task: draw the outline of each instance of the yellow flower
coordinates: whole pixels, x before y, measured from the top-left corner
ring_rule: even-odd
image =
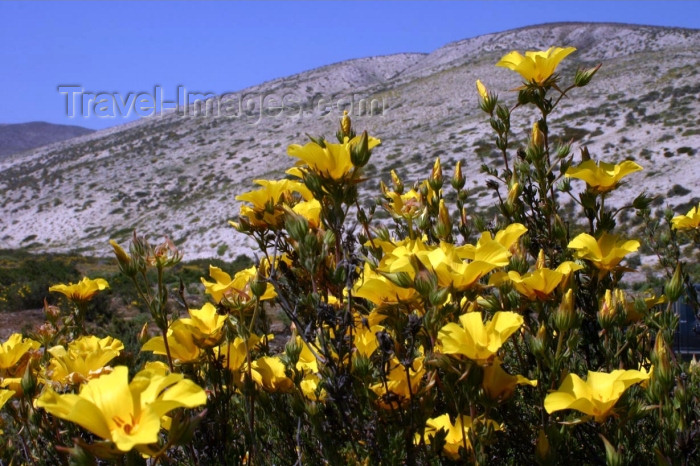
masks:
[[[522,276],[516,271],[510,271],[506,274],[494,275],[490,281],[490,284],[499,284],[500,281],[510,280],[516,290],[522,295],[531,300],[544,300],[549,298],[551,294],[568,276],[573,271],[582,269],[584,267],[568,261],[563,263],[555,270],[544,268],[537,269]]]
[[[242,205],[240,209],[240,216],[246,218],[251,225],[258,227],[280,227],[284,220],[284,210],[281,204],[293,205],[301,199],[308,201],[312,199],[312,195],[304,183],[292,180],[261,180],[253,180],[262,188],[237,195],[236,200],[247,202],[253,206]]]
[[[404,194],[399,194],[393,191],[385,193],[390,200],[382,206],[395,218],[414,219],[420,215],[424,207],[421,200],[421,195],[413,189],[412,189]]]
[[[247,269],[242,270],[236,273],[233,278],[221,269],[214,266],[210,266],[210,275],[216,282],[209,282],[202,278],[201,280],[205,287],[205,292],[211,295],[214,301],[218,303],[225,297],[234,303],[244,304],[251,300],[253,296],[250,287],[250,282],[256,279],[257,275],[257,268],[253,266]],[[273,299],[276,295],[273,286],[268,282],[265,293],[259,298],[262,300]]]
[[[469,432],[473,426],[473,421],[471,417],[466,415],[462,415],[456,418],[454,425],[448,414],[444,414],[435,418],[427,419],[424,434],[424,439],[427,444],[431,444],[431,440],[440,430],[444,430],[447,434],[445,438],[445,444],[442,452],[452,460],[460,460],[459,449],[466,445],[467,450],[471,450],[472,446],[469,437]],[[486,422],[491,429],[500,430],[500,428],[496,422],[491,420],[480,420],[481,423]],[[421,438],[417,435],[416,442]]]
[[[254,382],[266,391],[271,392],[289,392],[293,387],[293,382],[290,378],[286,376],[286,369],[284,363],[277,357],[272,357],[264,356],[254,361],[251,366],[252,371],[251,373]]]
[[[318,394],[317,392],[320,379],[318,375],[311,373],[308,374],[301,380],[300,385],[302,392],[307,399],[314,401],[322,401],[326,398],[327,394],[324,388]]]
[[[205,303],[201,309],[188,309],[190,318],[183,318],[178,320],[190,327],[195,339],[200,346],[213,346],[217,344],[221,338],[223,326],[227,318],[227,315],[219,315],[215,306],[210,303]]]
[[[568,248],[576,250],[575,254],[578,258],[587,260],[600,270],[601,277],[607,272],[615,269],[624,257],[628,254],[637,251],[641,244],[635,240],[619,240],[617,235],[612,235],[604,232],[598,240],[591,236],[585,233],[581,233],[568,244]]]
[[[317,373],[319,371],[317,358],[309,347],[303,340],[300,336],[296,336],[295,340],[297,345],[301,347],[299,358],[296,365],[296,369],[302,371],[306,371],[313,374]]]
[[[21,334],[17,333],[14,333],[4,342],[0,344],[0,370],[7,370],[12,369],[20,363],[26,353],[32,350],[38,349],[41,346],[40,343],[28,338],[23,338]]]
[[[410,400],[411,393],[416,394],[420,388],[421,380],[425,374],[424,357],[415,358],[407,376],[406,369],[395,357],[390,361],[389,371],[386,384],[379,382],[373,385],[369,388],[381,398],[379,401],[380,405],[387,409],[397,408],[397,402],[401,407]]]
[[[105,366],[113,359],[119,355],[124,346],[121,341],[112,337],[99,338],[93,335],[81,337],[70,342],[67,349],[60,345],[52,347],[48,351],[52,357],[46,372],[48,379],[66,385],[82,383],[110,372],[111,368]]]
[[[21,380],[33,352],[41,346],[39,342],[26,338],[22,338],[21,334],[15,333],[10,336],[7,341],[0,344],[0,387],[5,388],[10,388],[19,394],[23,393],[21,386]]]
[[[519,329],[523,322],[523,317],[513,312],[505,311],[495,312],[493,319],[484,324],[480,312],[472,312],[459,316],[461,326],[453,322],[446,325],[439,331],[438,338],[442,354],[457,354],[462,355],[484,366],[489,364],[503,344],[513,333]]]
[[[303,146],[295,144],[289,146],[287,151],[290,156],[300,159],[299,165],[305,166],[322,176],[337,180],[343,179],[354,167],[351,160],[351,151],[356,144],[360,142],[361,136],[357,136],[352,139],[345,138],[345,142],[340,144],[335,144],[325,141],[323,147],[316,142],[312,141]],[[381,141],[370,136],[367,143],[370,150],[379,144]]]
[[[524,385],[537,386],[537,380],[531,380],[519,375],[511,375],[505,372],[501,366],[501,362],[499,358],[495,358],[493,364],[484,367],[482,386],[488,397],[494,400],[504,400],[510,398],[515,389],[516,385]]]
[[[2,408],[6,402],[10,400],[13,396],[16,393],[12,390],[0,389],[0,408]]]
[[[62,284],[54,285],[49,288],[49,292],[58,292],[64,294],[66,297],[75,302],[85,302],[91,300],[96,293],[109,287],[108,282],[101,278],[94,279],[94,280],[84,277],[81,281],[75,284],[70,283],[69,285]]]
[[[232,372],[233,381],[236,385],[241,382],[242,373],[246,366],[247,359],[246,342],[241,338],[237,336],[234,340],[218,347],[214,348],[214,353],[222,367]],[[251,334],[247,342],[248,350],[253,351],[262,339],[255,334]]]
[[[544,407],[548,413],[568,409],[573,409],[594,417],[597,422],[603,422],[611,413],[612,409],[625,390],[632,385],[649,379],[650,373],[643,370],[615,370],[610,373],[596,372],[589,371],[586,382],[574,374],[568,374],[557,391],[549,393],[544,401]]]
[[[380,307],[386,305],[396,304],[400,302],[405,303],[414,302],[419,298],[419,294],[412,288],[400,287],[381,274],[371,270],[370,265],[365,263],[362,281],[355,282],[354,296],[358,298],[363,298]]]
[[[48,388],[36,399],[36,406],[59,418],[75,423],[101,438],[113,442],[119,451],[128,452],[133,448],[158,442],[158,436],[161,426],[161,417],[173,409],[182,407],[193,408],[207,403],[204,390],[180,374],[161,375],[151,371],[143,371],[137,374],[131,383],[128,382],[128,368],[124,366],[117,366],[112,373],[90,381],[82,386],[79,394],[59,394]]]
[[[559,48],[561,47],[551,47],[545,51],[527,51],[523,57],[518,51],[513,51],[503,56],[496,66],[504,67],[517,72],[528,82],[533,82],[537,84],[542,85],[551,77],[559,64],[563,59],[577,49],[573,47]]]
[[[354,344],[358,354],[362,355],[369,358],[378,347],[378,342],[376,334],[385,328],[380,325],[374,325],[370,327],[361,324],[355,327]]]
[[[612,190],[616,188],[622,178],[632,173],[642,170],[642,167],[631,161],[624,161],[619,164],[614,164],[602,162],[597,163],[592,160],[587,160],[575,167],[569,167],[565,174],[566,177],[577,178],[585,181],[592,192],[599,193],[604,193]]]
[[[320,224],[321,205],[319,201],[315,199],[312,199],[308,201],[303,201],[299,202],[293,206],[292,210],[297,214],[303,217],[308,221],[311,228],[318,228]]]
[[[683,230],[696,229],[700,227],[700,202],[698,205],[690,209],[686,215],[681,215],[673,217],[671,221],[672,223],[672,228],[678,230]]]
[[[191,327],[183,323],[182,320],[176,320],[170,327],[167,332],[168,344],[168,348],[173,361],[179,363],[190,363],[198,360],[202,352],[195,339],[195,330]],[[162,336],[158,336],[152,338],[142,346],[142,351],[151,351],[155,354],[162,355],[167,355],[165,344]]]

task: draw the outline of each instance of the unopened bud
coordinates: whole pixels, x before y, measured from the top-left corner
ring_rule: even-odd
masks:
[[[394,284],[402,288],[410,288],[413,284],[413,280],[410,275],[406,272],[398,272],[394,273],[382,273],[382,275]]]
[[[364,131],[361,136],[359,141],[351,147],[351,161],[355,167],[361,167],[365,166],[368,162],[370,158],[371,153],[368,144],[368,136],[367,131]]]
[[[539,270],[545,268],[546,264],[545,259],[544,249],[540,249],[540,250],[537,257],[535,265],[535,269]]]
[[[150,337],[149,335],[148,322],[145,322],[138,334],[137,338],[140,344],[143,345],[148,341]]]
[[[616,310],[616,304],[611,290],[607,289],[598,311],[597,315],[597,319],[602,328],[605,329],[609,328],[612,324],[615,318]]]
[[[267,282],[263,279],[257,278],[250,281],[250,288],[252,293],[256,298],[260,298],[264,294],[267,289]]]
[[[412,263],[416,272],[414,282],[415,289],[424,297],[429,297],[437,288],[437,277],[435,273],[427,268],[418,260],[413,257]]]
[[[466,181],[463,175],[461,165],[461,161],[458,161],[455,167],[454,175],[451,181],[452,187],[457,190],[461,190],[465,185]]]
[[[602,64],[595,66],[597,67],[586,69],[578,69],[576,73],[574,78],[574,82],[575,86],[579,87],[583,87],[590,83],[591,80],[596,73],[600,68]]]
[[[567,331],[574,327],[576,323],[576,316],[574,298],[573,289],[568,289],[564,295],[554,317],[554,324],[558,331],[563,332]]]
[[[540,429],[537,437],[535,449],[535,453],[538,460],[540,464],[548,464],[550,457],[550,445],[544,430]]]
[[[350,134],[352,129],[351,124],[351,120],[348,114],[348,112],[346,109],[343,113],[343,117],[341,118],[340,127],[343,136],[346,137],[350,137]]]
[[[672,277],[666,284],[664,288],[664,293],[670,302],[674,302],[679,299],[683,291],[683,287],[684,283],[683,276],[680,263],[678,263],[675,269],[674,273]]]
[[[442,187],[443,183],[443,178],[441,166],[440,159],[441,158],[437,157],[432,169],[432,172],[429,180],[430,186],[433,190],[438,191]]]
[[[488,91],[484,84],[479,80],[477,78],[476,84],[477,90],[481,98],[485,100],[488,99]]]
[[[446,240],[451,233],[452,229],[452,222],[448,211],[445,205],[444,199],[440,199],[439,204],[438,223],[437,227],[439,231],[438,232],[438,237],[441,239]]]
[[[404,189],[404,185],[397,173],[393,170],[390,171],[392,182],[394,187],[394,191],[398,194],[403,194]]]
[[[531,135],[531,143],[533,147],[542,148],[544,145],[544,134],[539,127],[538,121],[533,124]]]

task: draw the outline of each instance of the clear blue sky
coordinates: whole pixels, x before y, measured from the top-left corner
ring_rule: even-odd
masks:
[[[233,92],[261,82],[347,59],[404,52],[429,52],[449,42],[528,25],[559,21],[621,22],[639,24],[700,28],[700,1],[555,1],[378,2],[13,2],[1,1],[0,10],[0,123],[15,123],[40,120],[54,123],[75,124],[97,129],[125,122],[121,119],[66,118],[66,95],[58,94],[57,85],[74,83],[87,91],[117,93],[124,98],[131,92],[152,92],[155,85],[161,85],[166,99],[174,98],[179,84],[193,90],[218,93]]]

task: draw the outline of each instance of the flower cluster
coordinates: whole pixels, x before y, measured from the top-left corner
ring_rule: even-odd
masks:
[[[342,116],[335,143],[319,137],[286,150],[296,162],[280,180],[255,179],[256,188],[235,197],[241,204],[233,226],[257,244],[255,265],[236,271],[212,265],[201,282],[207,301],[190,307],[183,290],[165,282],[164,272],[182,257],[169,239],[156,248],[135,234],[127,251],[111,241],[121,271],[130,279],[153,320],[138,333],[138,348],[127,349],[129,340],[88,334],[84,319],[89,299],[109,285],[101,279],[50,288],[65,295],[74,307],[63,324],[46,308],[53,330],[35,341],[15,333],[0,348],[0,405],[17,419],[39,419],[40,430],[77,460],[83,455],[131,463],[146,455],[156,461],[195,464],[263,464],[310,463],[434,464],[440,457],[452,462],[558,464],[573,456],[582,463],[622,463],[647,458],[653,442],[657,457],[670,464],[686,452],[679,426],[697,425],[697,389],[683,379],[669,343],[676,320],[671,307],[687,281],[678,263],[662,297],[631,293],[623,281],[642,242],[615,232],[619,212],[649,207],[644,198],[614,210],[604,205],[626,178],[643,168],[633,162],[595,162],[584,147],[577,165],[568,144],[555,142],[549,117],[562,96],[589,83],[599,67],[578,71],[571,87],[565,88],[556,67],[576,49],[553,47],[545,51],[506,54],[496,65],[516,71],[524,79],[515,108],[500,104],[498,95],[476,81],[481,110],[488,114],[504,162],[481,167],[498,202],[487,223],[471,208],[460,161],[447,184],[439,157],[427,177],[408,186],[393,169],[374,204],[359,202],[366,167],[379,140],[354,131],[349,115]],[[698,230],[698,208],[669,220],[670,232]],[[516,147],[510,114],[517,109],[528,112],[527,132]],[[577,215],[569,215],[559,206],[564,195],[581,208]],[[586,182],[576,196],[571,179]],[[147,363],[129,366],[135,353]],[[696,385],[700,375],[687,370]]]

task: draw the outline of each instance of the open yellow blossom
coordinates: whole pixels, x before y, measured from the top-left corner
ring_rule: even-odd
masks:
[[[271,392],[289,392],[293,387],[293,382],[286,374],[285,364],[277,357],[271,357],[265,356],[255,360],[251,366],[251,373],[254,382],[266,391]]]
[[[619,164],[614,164],[603,162],[596,162],[592,160],[587,160],[575,167],[569,167],[565,174],[566,177],[581,179],[587,183],[589,189],[596,193],[604,193],[612,190],[616,188],[622,178],[632,173],[642,170],[642,167],[634,162],[626,160]]]
[[[6,370],[11,369],[17,366],[28,351],[40,348],[40,343],[28,338],[23,338],[21,334],[17,333],[14,333],[4,342],[0,344],[0,370]]]
[[[611,413],[612,409],[625,390],[635,384],[649,379],[651,373],[644,370],[615,370],[609,373],[589,371],[586,382],[575,374],[568,374],[557,391],[549,393],[544,401],[544,407],[548,413],[569,409],[573,409],[594,417],[597,422],[603,422]]]
[[[490,284],[499,284],[504,281],[509,280],[520,294],[531,300],[544,300],[549,298],[551,294],[566,278],[573,271],[584,268],[580,265],[567,261],[559,266],[555,271],[547,268],[540,268],[521,276],[517,271],[510,271],[506,274],[504,273],[494,274],[489,281]]]
[[[82,383],[110,372],[111,368],[105,366],[125,348],[121,341],[110,336],[101,339],[95,336],[91,335],[81,337],[69,343],[68,348],[58,345],[53,347],[48,350],[52,357],[46,372],[47,378],[60,384],[67,385]]]
[[[215,306],[210,303],[205,303],[201,309],[188,309],[190,317],[178,319],[184,324],[190,327],[193,333],[194,338],[201,347],[208,347],[216,345],[221,338],[224,324],[227,319],[227,315],[219,315]]]
[[[378,342],[376,334],[385,328],[380,325],[374,325],[370,327],[361,324],[355,327],[354,339],[354,343],[357,353],[366,357],[370,357],[378,347]]]
[[[471,450],[472,446],[469,437],[469,432],[473,426],[473,421],[471,417],[466,415],[457,416],[453,425],[448,414],[444,414],[435,418],[427,419],[424,434],[424,439],[427,444],[431,444],[431,438],[433,438],[438,431],[443,430],[447,433],[443,449],[443,453],[451,459],[456,460],[460,460],[459,450],[466,445],[467,450]],[[494,420],[480,420],[480,422],[486,422],[492,429],[499,430],[499,426]],[[416,442],[421,438],[417,435]]]
[[[189,326],[183,323],[182,320],[176,320],[170,327],[167,332],[168,344],[168,348],[173,361],[177,363],[188,363],[197,361],[202,353],[202,350],[195,339],[195,331]],[[142,351],[151,351],[155,354],[160,355],[167,355],[167,350],[162,336],[158,336],[152,338],[142,346]]]
[[[354,167],[351,160],[351,151],[354,146],[360,142],[362,136],[357,136],[351,139],[346,138],[344,143],[336,144],[325,141],[323,147],[313,140],[303,146],[296,144],[288,146],[288,155],[300,159],[298,165],[305,166],[322,176],[337,180],[344,178]],[[368,141],[368,147],[370,150],[374,147],[380,144],[380,140],[369,136]]]
[[[500,311],[495,313],[492,319],[484,325],[480,311],[463,314],[459,317],[460,324],[452,322],[444,326],[438,333],[438,338],[441,353],[462,355],[484,366],[490,364],[498,351],[505,342],[523,323],[523,317],[516,313],[508,311]]]
[[[416,302],[420,296],[413,288],[401,287],[397,285],[380,273],[373,271],[368,263],[365,263],[362,279],[355,284],[354,297],[366,299],[377,306],[392,305],[400,302],[405,303]]]
[[[214,266],[210,266],[210,275],[216,282],[210,282],[201,277],[206,293],[211,295],[214,301],[218,304],[225,297],[234,302],[244,304],[251,300],[253,296],[250,287],[250,282],[256,279],[257,275],[257,268],[254,266],[240,271],[235,274],[233,278],[221,269]],[[268,283],[265,292],[260,298],[262,300],[273,299],[276,295],[273,286]]]
[[[508,251],[512,251],[516,249],[520,239],[528,230],[524,225],[517,223],[509,224],[505,229],[499,231],[493,236],[488,232],[483,231],[476,245],[467,244],[454,249],[460,258],[465,259],[476,260],[476,249],[488,246],[489,242],[494,240],[500,244]],[[482,261],[485,255],[482,253]]]
[[[413,189],[403,194],[399,194],[393,191],[387,192],[386,196],[391,200],[383,205],[386,210],[395,218],[413,219],[419,216],[423,210],[424,207],[421,201],[421,195]]]
[[[237,195],[236,200],[247,202],[252,205],[242,205],[240,209],[240,217],[245,217],[250,224],[256,226],[263,226],[276,227],[282,224],[284,217],[284,210],[281,203],[291,206],[301,199],[308,201],[312,199],[312,195],[303,182],[292,180],[268,180],[260,179],[253,181],[262,188]]]
[[[544,84],[554,73],[558,65],[563,59],[577,49],[573,47],[559,48],[561,47],[551,47],[545,51],[526,51],[525,57],[515,50],[503,56],[496,66],[504,67],[517,72],[528,82],[533,82],[540,85]]]
[[[0,387],[5,388],[9,388],[20,394],[22,393],[21,380],[31,356],[33,352],[41,346],[40,343],[28,338],[23,338],[21,334],[15,333],[10,336],[6,341],[0,344]]]
[[[386,384],[379,382],[369,388],[380,397],[379,404],[386,409],[396,408],[402,406],[410,400],[411,393],[416,394],[420,388],[422,379],[426,371],[424,365],[424,357],[415,358],[412,365],[409,369],[407,378],[406,368],[394,357],[390,362]]]
[[[681,215],[673,217],[671,221],[672,227],[677,230],[687,230],[698,229],[700,226],[700,202],[698,205],[690,209],[686,215]]]
[[[640,247],[640,243],[635,240],[620,240],[617,235],[612,235],[604,232],[597,241],[593,236],[585,233],[581,233],[568,243],[568,248],[576,250],[575,254],[578,258],[590,261],[595,267],[599,269],[601,276],[610,271],[616,268],[621,261],[626,255],[636,251]]]
[[[91,279],[84,277],[81,281],[75,284],[71,283],[67,285],[63,284],[54,285],[49,288],[49,292],[58,292],[64,294],[66,297],[75,302],[85,302],[91,300],[96,293],[109,287],[108,282],[101,278]]]
[[[82,386],[79,394],[58,394],[48,387],[36,400],[36,406],[44,409],[52,415],[79,425],[100,438],[113,442],[119,451],[127,452],[135,447],[144,446],[157,442],[161,424],[161,417],[173,409],[184,407],[189,408],[200,406],[206,403],[206,395],[204,390],[180,374],[161,375],[150,371],[143,371],[137,374],[131,383],[128,382],[128,368],[124,366],[117,366],[112,373],[90,381]]]
[[[531,380],[521,375],[511,375],[504,371],[501,366],[501,362],[499,358],[495,358],[492,364],[484,367],[482,386],[488,397],[494,400],[504,400],[510,398],[514,391],[517,385],[522,385],[537,386],[537,380]]]
[[[315,199],[310,199],[312,200],[298,202],[292,207],[293,212],[305,218],[309,224],[310,228],[318,228],[320,225],[321,205],[319,201]]]

